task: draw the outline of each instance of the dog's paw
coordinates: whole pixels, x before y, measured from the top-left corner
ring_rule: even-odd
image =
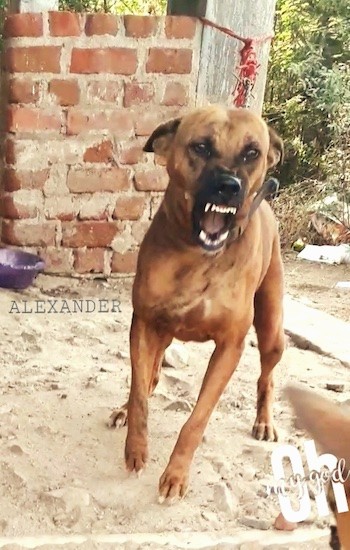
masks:
[[[126,426],[127,422],[127,416],[128,416],[126,407],[122,407],[119,409],[117,409],[113,411],[109,418],[107,422],[107,427],[112,428],[120,428]]]
[[[182,468],[177,467],[172,467],[169,465],[164,472],[160,479],[159,484],[159,503],[163,503],[172,504],[176,502],[184,497],[187,491],[188,485],[188,472]]]
[[[257,419],[253,427],[252,434],[254,438],[260,441],[269,441],[274,442],[278,441],[278,434],[273,424],[260,421]]]
[[[125,461],[126,467],[129,472],[135,471],[138,475],[139,478],[141,474],[146,465],[148,457],[148,452],[147,443],[142,442],[137,440],[129,440],[127,439],[125,447]]]

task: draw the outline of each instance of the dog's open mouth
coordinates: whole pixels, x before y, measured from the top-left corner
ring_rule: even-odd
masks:
[[[220,249],[225,243],[234,224],[234,217],[237,211],[237,207],[210,203],[208,202],[201,213],[199,213],[199,229],[198,238],[202,247],[210,251],[214,251]]]

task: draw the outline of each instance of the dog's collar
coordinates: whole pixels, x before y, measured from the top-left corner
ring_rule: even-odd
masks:
[[[262,186],[256,194],[252,202],[248,213],[241,222],[235,225],[231,233],[231,240],[236,240],[242,235],[254,213],[257,209],[263,200],[269,196],[274,194],[278,191],[279,183],[277,179],[273,178],[270,178],[264,182]]]

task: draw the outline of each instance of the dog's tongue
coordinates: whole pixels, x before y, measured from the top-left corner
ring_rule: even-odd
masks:
[[[207,234],[213,234],[217,233],[222,230],[225,224],[225,215],[217,212],[209,212],[205,213],[201,221],[201,225],[204,230]]]

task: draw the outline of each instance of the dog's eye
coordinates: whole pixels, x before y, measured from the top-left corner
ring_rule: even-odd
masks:
[[[208,158],[211,156],[212,152],[210,144],[206,142],[195,142],[197,143],[192,143],[190,146],[191,150],[197,155],[202,158]]]
[[[243,162],[248,162],[257,159],[260,154],[260,151],[257,149],[253,147],[251,148],[250,148],[245,151],[244,152],[242,156],[243,158]]]

